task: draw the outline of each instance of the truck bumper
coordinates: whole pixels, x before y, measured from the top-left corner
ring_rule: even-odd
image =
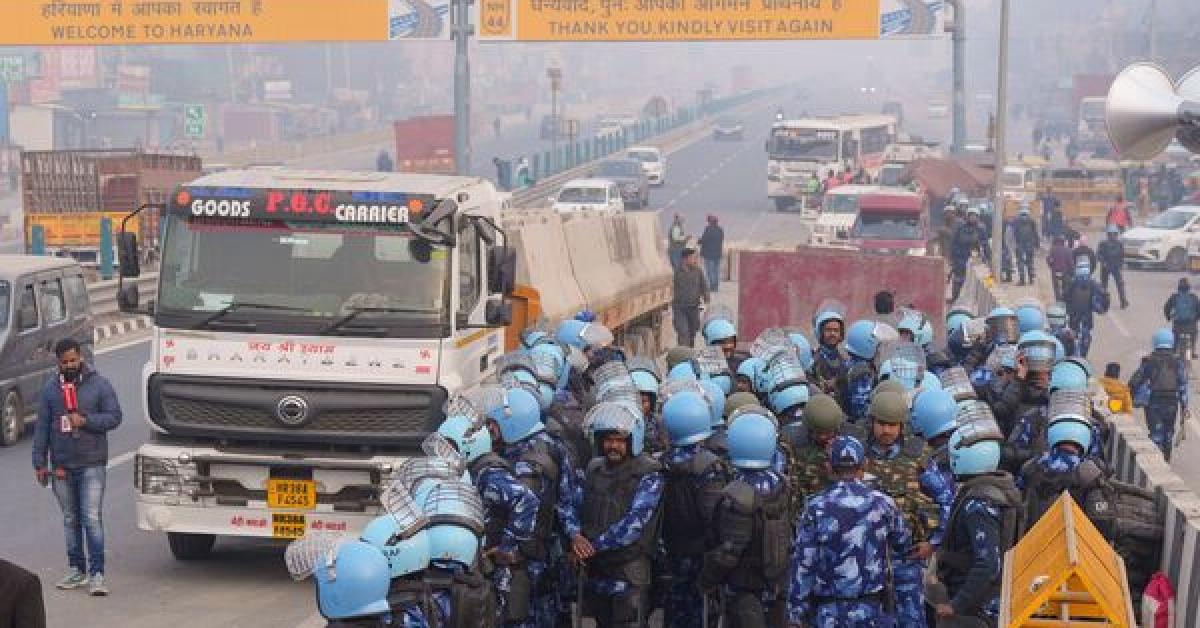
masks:
[[[136,506],[138,528],[145,531],[202,534],[264,538],[292,539],[311,531],[343,532],[357,536],[365,526],[380,513],[352,513],[271,511],[266,508],[218,506],[209,506],[191,503],[189,498],[168,498],[138,495]]]

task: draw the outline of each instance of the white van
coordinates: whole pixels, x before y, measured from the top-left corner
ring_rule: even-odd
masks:
[[[840,185],[826,192],[822,200],[822,207],[811,230],[810,244],[817,246],[851,246],[849,235],[859,215],[858,196],[881,190],[880,186],[870,185]]]
[[[561,214],[611,213],[624,212],[624,205],[617,183],[604,179],[577,179],[566,182],[557,195],[549,198],[555,212]]]
[[[628,158],[635,159],[639,161],[650,185],[660,186],[665,184],[665,171],[666,167],[665,160],[661,152],[657,147],[649,146],[635,146],[627,149],[626,154]]]

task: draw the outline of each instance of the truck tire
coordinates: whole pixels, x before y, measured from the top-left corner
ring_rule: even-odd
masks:
[[[209,556],[215,544],[216,536],[211,534],[197,534],[168,532],[168,540],[171,552],[176,559],[182,561],[189,561],[202,559]]]
[[[24,412],[23,405],[18,394],[15,390],[10,390],[4,396],[3,405],[0,409],[0,443],[4,446],[11,446],[17,443],[23,431],[24,425]]]
[[[1174,272],[1182,272],[1187,270],[1188,258],[1186,250],[1182,248],[1174,248],[1169,252],[1165,262],[1167,270]]]
[[[777,212],[784,212],[789,211],[796,201],[789,197],[775,197],[774,199],[775,207]]]

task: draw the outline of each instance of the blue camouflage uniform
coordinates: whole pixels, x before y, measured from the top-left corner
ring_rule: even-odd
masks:
[[[563,444],[545,432],[541,432],[505,447],[503,457],[513,463],[517,476],[533,474],[532,466],[518,459],[537,443],[545,443],[553,453],[560,470],[558,479],[557,502],[553,505],[561,537],[574,538],[581,529],[578,516],[578,511],[582,496],[582,488],[575,468]],[[562,573],[565,562],[561,547],[558,543],[552,543],[546,560],[528,559],[526,565],[530,580],[534,584],[530,602],[530,615],[525,622],[513,625],[522,628],[535,628],[553,625],[560,611],[560,595],[571,595],[574,591],[562,591]],[[543,503],[538,508],[550,506]]]
[[[521,483],[506,468],[494,467],[485,469],[473,480],[483,502],[485,515],[485,528],[489,530],[500,527],[501,522],[492,520],[499,517],[504,518],[496,550],[505,553],[514,553],[518,551],[518,544],[533,538],[540,501],[533,491]],[[511,588],[511,567],[497,564],[491,576],[498,596],[498,609],[502,618]]]
[[[1188,393],[1187,370],[1184,361],[1174,357],[1171,349],[1154,351],[1149,358],[1143,360],[1129,381],[1129,387],[1135,398],[1143,397],[1147,399],[1144,411],[1151,439],[1159,448],[1169,460],[1173,444],[1177,414],[1180,408],[1187,410],[1189,400]],[[1156,364],[1167,360],[1175,361],[1176,369],[1176,391],[1172,394],[1165,391],[1152,391]]]
[[[828,382],[835,386],[840,378],[845,374],[847,366],[846,360],[837,347],[829,347],[823,344],[819,344],[814,353],[814,361],[812,367],[812,373],[814,377],[814,383],[821,384]],[[830,395],[838,393],[836,388],[823,391]]]
[[[1064,449],[1056,448],[1051,451],[1043,454],[1035,461],[1036,465],[1049,472],[1056,473],[1067,473],[1072,471],[1082,463],[1083,457]],[[1027,488],[1028,479],[1024,471],[1015,478],[1016,486],[1023,491]]]
[[[912,538],[901,513],[891,498],[868,487],[858,480],[839,480],[827,490],[811,499],[798,519],[792,559],[788,609],[789,621],[824,628],[851,628],[892,625],[892,618],[886,615],[883,602],[888,588],[888,556],[901,557],[912,552]]]
[[[1087,357],[1091,342],[1091,332],[1094,326],[1094,314],[1102,314],[1108,311],[1109,305],[1109,298],[1100,285],[1094,279],[1075,277],[1066,291],[1069,296],[1074,289],[1090,289],[1090,307],[1085,310],[1078,310],[1070,306],[1070,299],[1068,299],[1068,312],[1069,328],[1075,334],[1077,354],[1082,357]]]
[[[999,611],[999,594],[991,595],[993,584],[1001,572],[1003,553],[1001,549],[1001,509],[985,499],[970,497],[963,502],[962,512],[954,529],[945,531],[947,535],[954,535],[957,547],[969,547],[972,560],[969,570],[952,578],[944,578],[943,583],[953,592],[950,604],[959,615],[971,615],[977,612],[990,620],[990,625],[995,626]]]
[[[876,377],[874,369],[869,361],[855,356],[850,356],[848,361],[843,408],[852,423],[862,423],[866,420]]]
[[[956,482],[945,455],[946,445],[942,445],[928,460],[926,466],[919,475],[919,482],[922,492],[937,504],[939,511],[939,520],[930,537],[930,543],[936,548],[941,546],[945,533],[945,527],[950,517],[956,492]]]
[[[1016,452],[1022,453],[1020,463],[1046,452],[1049,447],[1045,440],[1048,423],[1044,418],[1048,410],[1046,406],[1039,406],[1029,410],[1019,418],[1011,433],[1009,440]],[[1102,449],[1103,435],[1095,422],[1090,422],[1090,429],[1092,436],[1091,442],[1085,454],[1087,458],[1098,460],[1104,460],[1104,454]]]
[[[625,515],[597,538],[591,540],[592,547],[597,553],[614,550],[632,545],[640,540],[643,532],[656,513],[664,489],[664,477],[660,471],[648,474],[641,478],[631,506]],[[614,596],[626,593],[630,588],[630,583],[616,578],[594,578],[588,578],[587,585],[590,591],[603,595]]]
[[[688,556],[676,556],[666,553],[667,569],[671,577],[664,607],[664,628],[701,628],[703,621],[703,605],[705,601],[701,593],[699,580],[703,561],[703,554]],[[668,465],[675,466],[686,464],[699,452],[701,444],[693,444],[682,446],[674,446],[669,449],[666,455]],[[723,486],[726,478],[726,471],[723,467],[714,465],[698,478],[697,486]]]

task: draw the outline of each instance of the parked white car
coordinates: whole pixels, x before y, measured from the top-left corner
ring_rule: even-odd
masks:
[[[660,186],[665,184],[666,161],[658,147],[648,146],[635,146],[627,149],[627,157],[639,160],[651,186]]]
[[[1200,206],[1192,205],[1185,205],[1171,208],[1153,217],[1142,226],[1133,228],[1122,234],[1121,240],[1124,245],[1125,259],[1128,265],[1133,266],[1143,265],[1164,267],[1169,271],[1180,272],[1187,269],[1189,244],[1200,232]]]
[[[555,212],[562,214],[618,213],[624,212],[624,205],[619,188],[615,182],[603,179],[578,179],[566,182],[558,193],[549,199]]]

